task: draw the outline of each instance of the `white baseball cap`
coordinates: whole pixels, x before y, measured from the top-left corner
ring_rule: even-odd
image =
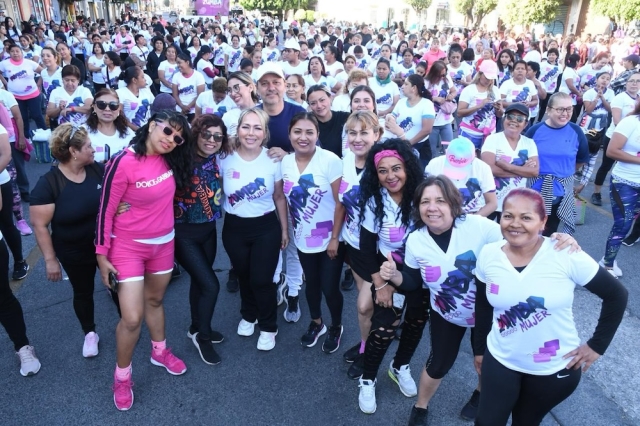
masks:
[[[273,74],[278,76],[284,79],[284,74],[282,69],[280,65],[275,62],[266,62],[256,70],[256,76],[255,81],[257,82],[263,77],[268,74]]]

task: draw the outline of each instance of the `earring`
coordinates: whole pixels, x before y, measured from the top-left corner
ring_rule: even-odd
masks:
[[[77,160],[77,157],[74,157],[74,160]]]

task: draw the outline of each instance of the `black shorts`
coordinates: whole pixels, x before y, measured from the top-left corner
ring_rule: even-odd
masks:
[[[367,272],[363,258],[363,254],[360,250],[353,247],[349,243],[345,242],[347,253],[346,262],[356,274],[364,280],[364,281],[371,282],[371,276]]]

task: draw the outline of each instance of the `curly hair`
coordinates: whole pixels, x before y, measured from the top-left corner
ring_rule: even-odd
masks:
[[[84,127],[75,128],[72,123],[64,123],[57,127],[52,134],[49,141],[49,146],[53,157],[61,163],[66,163],[70,161],[72,156],[70,150],[71,146],[77,150],[81,150],[89,135]]]
[[[230,144],[228,139],[227,128],[223,121],[219,116],[212,114],[203,114],[198,117],[192,122],[191,131],[196,142],[199,137],[200,137],[201,133],[211,127],[221,127],[223,138],[220,149],[221,158],[234,151]]]
[[[195,153],[195,142],[186,117],[172,110],[163,110],[155,113],[144,126],[139,127],[131,141],[131,146],[138,157],[146,156],[146,143],[149,136],[149,127],[152,122],[165,122],[169,124],[173,127],[180,130],[181,135],[185,141],[184,145],[176,146],[170,153],[162,154],[169,167],[172,169],[177,188],[183,188],[190,184],[192,172],[192,165]]]
[[[96,132],[100,123],[96,113],[95,114],[96,102],[102,97],[108,95],[114,96],[120,104],[119,96],[115,90],[108,88],[103,88],[96,93],[90,114],[86,122],[87,127],[93,132]],[[120,138],[124,138],[128,131],[128,127],[126,119],[121,110],[119,114],[114,121],[115,126]]]
[[[374,160],[375,155],[384,150],[394,150],[402,157],[404,164],[406,179],[402,192],[402,198],[400,205],[399,219],[402,225],[408,228],[411,222],[412,206],[413,198],[416,188],[424,178],[424,173],[417,156],[414,153],[412,148],[407,141],[397,138],[393,138],[374,145],[371,149],[366,160],[363,174],[360,181],[360,199],[359,203],[360,217],[360,223],[364,220],[365,207],[367,202],[372,209],[378,226],[382,226],[382,222],[384,217],[384,205],[382,197],[382,186],[380,182]]]

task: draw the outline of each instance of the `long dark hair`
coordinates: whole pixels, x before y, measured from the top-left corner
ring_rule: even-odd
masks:
[[[502,63],[500,59],[503,54],[507,54],[510,58],[510,63],[506,66],[509,71],[513,71],[513,66],[509,64],[514,64],[516,60],[515,61],[515,57],[513,53],[510,49],[502,49],[498,54],[496,61],[497,64],[500,72],[504,72],[505,68]]]
[[[406,78],[412,85],[416,87],[418,96],[426,99],[431,100],[432,98],[431,92],[426,88],[425,83],[425,79],[421,76],[417,74],[411,74]]]
[[[359,85],[354,88],[350,95],[350,105],[352,104],[354,96],[358,93],[362,91],[367,92],[371,97],[373,101],[373,105],[374,109],[373,111],[377,116],[377,108],[376,97],[374,92],[369,86],[363,85]]]
[[[400,209],[399,218],[403,226],[409,228],[411,220],[412,206],[413,198],[416,188],[423,179],[423,170],[419,163],[418,157],[414,153],[410,145],[404,140],[397,138],[393,138],[374,145],[371,149],[367,157],[363,174],[360,183],[360,198],[359,202],[360,216],[360,223],[364,220],[365,207],[368,202],[372,208],[377,224],[381,227],[384,216],[384,205],[382,197],[382,187],[379,180],[374,160],[375,155],[384,150],[395,150],[402,158],[404,162],[406,181],[402,191],[402,200],[400,204]]]
[[[112,89],[108,88],[103,88],[97,92],[94,98],[94,102],[92,108],[92,110],[86,122],[87,127],[93,132],[96,132],[98,130],[99,120],[95,112],[96,105],[95,103],[100,97],[108,95],[114,96],[119,102],[119,97],[116,91]],[[115,126],[120,138],[124,138],[128,131],[128,127],[127,122],[123,114],[121,112],[114,121]]]
[[[195,150],[195,142],[186,117],[173,110],[161,110],[152,115],[148,122],[137,130],[130,144],[138,157],[146,156],[146,142],[149,136],[149,131],[150,123],[154,122],[162,121],[166,122],[172,126],[181,129],[181,135],[185,141],[183,145],[175,147],[172,151],[167,154],[161,154],[171,169],[172,169],[177,188],[185,188],[190,182],[192,171],[192,166]]]

